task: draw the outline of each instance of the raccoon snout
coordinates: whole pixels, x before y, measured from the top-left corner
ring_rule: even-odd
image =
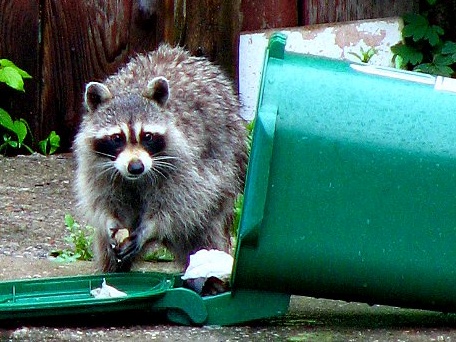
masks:
[[[145,167],[142,161],[138,159],[132,159],[128,164],[127,169],[128,173],[132,175],[138,176],[140,175],[144,172],[145,168]]]

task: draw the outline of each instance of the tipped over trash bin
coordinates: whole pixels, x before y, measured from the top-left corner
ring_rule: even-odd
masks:
[[[234,273],[234,288],[262,290],[362,302],[429,309],[455,311],[456,305],[456,239],[456,80],[399,70],[285,52],[285,37],[277,34],[271,38],[265,63],[249,168]]]

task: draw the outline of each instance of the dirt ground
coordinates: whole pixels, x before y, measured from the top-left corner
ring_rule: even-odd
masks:
[[[40,322],[18,322],[11,326],[0,328],[0,341],[142,341],[146,340],[167,341],[380,341],[456,341],[456,316],[433,312],[404,309],[293,296],[289,311],[285,316],[231,327],[187,327],[175,325],[154,317],[145,317],[130,319],[121,315],[98,321],[86,321],[82,317],[70,322],[47,320]],[[64,218],[65,213],[75,214],[72,188],[73,162],[71,155],[61,155],[49,157],[35,155],[10,158],[0,157],[0,280],[65,275],[92,274],[94,270],[92,262],[58,263],[49,259],[49,254],[52,250],[66,248]],[[173,269],[173,264],[160,264],[146,263],[140,267],[146,269]]]

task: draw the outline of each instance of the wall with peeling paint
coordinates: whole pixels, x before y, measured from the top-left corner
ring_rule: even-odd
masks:
[[[360,54],[362,48],[365,51],[372,47],[377,51],[368,63],[381,66],[392,66],[392,59],[391,46],[401,41],[401,32],[403,25],[401,18],[387,18],[383,19],[358,21],[343,23],[316,25],[279,30],[286,34],[287,38],[286,50],[306,54],[318,55],[332,58],[349,60],[355,62],[361,61],[349,52]],[[240,97],[243,105],[242,116],[247,119],[252,119],[255,114],[262,72],[264,54],[270,35],[278,30],[266,30],[262,32],[241,34],[239,48],[239,87]]]

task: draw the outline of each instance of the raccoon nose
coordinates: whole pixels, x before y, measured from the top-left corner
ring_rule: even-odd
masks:
[[[134,159],[130,161],[127,168],[128,172],[133,175],[139,175],[143,173],[145,168],[144,169],[144,165],[141,160],[137,159]]]

